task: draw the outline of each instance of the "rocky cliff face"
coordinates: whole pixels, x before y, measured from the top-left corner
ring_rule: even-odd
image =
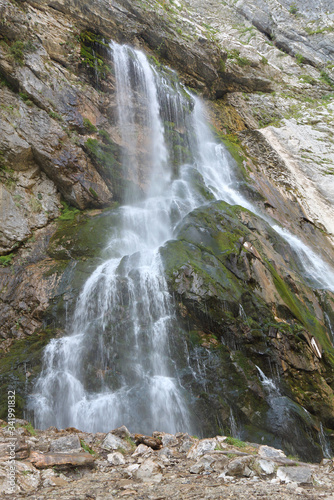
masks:
[[[329,3],[311,9],[308,1],[224,1],[173,3],[151,1],[137,2],[40,1],[14,2],[0,0],[0,264],[1,346],[3,350],[2,389],[12,383],[17,387],[19,411],[23,411],[26,393],[40,369],[40,351],[50,337],[62,334],[81,286],[102,255],[116,203],[122,203],[125,186],[132,185],[138,194],[145,191],[147,166],[143,165],[139,183],[119,167],[124,147],[115,123],[114,73],[107,43],[112,39],[144,48],[158,64],[167,64],[179,71],[182,82],[209,99],[209,117],[235,159],[242,191],[263,212],[279,221],[333,264],[334,221],[333,120],[333,19]],[[220,425],[233,432],[233,417],[251,440],[265,438],[287,448],[293,439],[307,443],[296,450],[304,457],[320,458],[320,420],[327,429],[334,429],[333,293],[314,290],[303,277],[290,247],[262,220],[248,212],[217,203],[189,214],[172,240],[161,250],[183,333],[188,343],[194,368],[199,358],[209,384],[190,387],[199,396],[196,408],[205,434],[214,434]],[[257,369],[280,380],[279,386],[269,394]],[[298,437],[287,433],[290,422],[299,423]],[[184,385],[190,385],[186,371],[182,375]],[[278,431],[273,423],[281,418]],[[302,405],[309,413],[303,416]],[[3,400],[2,417],[6,411]]]

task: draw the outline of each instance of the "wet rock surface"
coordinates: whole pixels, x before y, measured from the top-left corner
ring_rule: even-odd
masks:
[[[161,450],[154,450],[148,446],[143,454],[142,444],[136,447],[133,434],[121,439],[123,451],[112,453],[119,459],[110,461],[110,456],[102,445],[107,435],[85,433],[75,429],[59,430],[52,428],[45,431],[37,431],[26,425],[17,427],[15,437],[29,445],[30,453],[28,457],[16,456],[16,486],[15,497],[32,499],[73,498],[79,499],[148,498],[156,499],[181,498],[228,498],[241,499],[245,498],[304,499],[314,499],[323,498],[329,500],[333,499],[334,476],[332,460],[325,460],[320,464],[305,464],[293,459],[285,466],[280,465],[280,459],[287,459],[282,451],[268,447],[261,447],[223,436],[203,440],[180,433],[176,434],[168,447],[162,446]],[[80,439],[82,449],[69,454],[36,451],[42,447],[46,449],[53,446],[55,442],[71,443],[76,438]],[[7,499],[6,490],[6,455],[2,453],[0,459],[0,480],[2,496]],[[0,432],[1,450],[7,445],[9,435],[4,422]],[[182,449],[183,442],[191,440],[194,454],[189,457]],[[165,433],[155,432],[151,439],[164,439]],[[263,454],[267,457],[265,467],[260,466]],[[197,458],[199,448],[204,453]]]

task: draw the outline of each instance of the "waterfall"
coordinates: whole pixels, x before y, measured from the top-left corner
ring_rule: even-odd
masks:
[[[324,458],[331,459],[333,455],[329,441],[324,432],[322,423],[320,421],[319,439],[322,449],[324,457]]]
[[[188,404],[188,395],[182,386],[174,359],[182,356],[173,340],[173,334],[177,328],[173,302],[169,293],[158,248],[172,238],[175,227],[187,213],[213,199],[223,200],[231,204],[238,204],[256,213],[256,209],[238,192],[225,147],[215,141],[206,123],[204,110],[200,99],[189,94],[178,82],[175,73],[167,69],[159,71],[143,53],[128,46],[111,43],[111,49],[116,79],[117,130],[122,144],[122,160],[123,176],[144,187],[145,197],[140,200],[130,188],[125,194],[126,204],[118,209],[119,226],[111,229],[108,251],[109,259],[99,265],[86,281],[78,299],[73,317],[68,323],[66,337],[51,340],[44,352],[43,367],[28,405],[33,410],[36,428],[46,428],[52,425],[62,428],[72,426],[92,432],[109,430],[123,424],[139,432],[150,433],[154,430],[192,432],[193,423]],[[274,392],[278,388],[258,368],[263,385]],[[292,245],[297,246],[296,238],[275,226],[276,230]],[[331,289],[330,272],[327,277],[317,281],[319,285]],[[184,363],[189,364],[189,356],[184,348]],[[312,277],[322,268],[318,262]],[[201,189],[196,185],[195,179],[200,179]],[[315,263],[314,254],[309,253],[309,258]]]
[[[192,99],[181,98],[178,91],[150,65],[144,54],[129,47],[113,43],[111,49],[114,60],[117,91],[118,130],[124,147],[123,164],[124,174],[138,181],[141,176],[141,165],[143,161],[149,165],[147,195],[143,201],[136,200],[131,192],[126,193],[127,204],[119,209],[120,229],[111,238],[107,251],[114,256],[99,266],[86,281],[78,299],[69,335],[50,342],[44,353],[43,369],[31,400],[37,427],[45,428],[53,424],[60,428],[71,426],[90,431],[107,431],[122,424],[141,432],[152,432],[155,428],[175,433],[179,430],[191,430],[191,423],[186,403],[186,396],[179,380],[170,345],[170,340],[174,326],[174,313],[159,252],[160,245],[172,238],[174,225],[198,203],[187,179],[187,168],[172,182],[173,170],[168,155],[163,118],[183,120],[184,130],[185,110],[190,114]],[[146,152],[143,159],[143,142]]]
[[[280,227],[274,224],[272,228],[286,240],[297,255],[306,275],[312,281],[316,288],[327,289],[334,292],[334,272],[324,260],[306,245],[298,238],[287,230]]]
[[[274,381],[266,376],[262,370],[256,365],[255,365],[259,373],[262,385],[267,389],[270,394],[274,394],[279,395],[279,390]]]
[[[331,321],[327,313],[325,311],[324,316],[324,317],[328,326],[331,338],[331,341],[334,348],[334,332]]]

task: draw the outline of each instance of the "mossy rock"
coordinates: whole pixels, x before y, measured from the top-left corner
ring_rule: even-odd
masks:
[[[292,358],[285,359],[286,347],[297,355],[296,360],[303,368],[304,378],[312,387],[313,394],[322,387],[324,380],[320,374],[314,375],[313,355],[307,340],[312,335],[318,339],[324,349],[324,358],[331,357],[333,350],[329,344],[324,326],[316,315],[315,295],[299,272],[299,266],[289,246],[266,222],[240,207],[220,202],[212,202],[191,212],[177,227],[175,240],[168,242],[160,249],[169,285],[174,295],[180,323],[188,333],[189,350],[205,367],[205,397],[200,386],[192,388],[192,392],[198,395],[199,402],[194,403],[206,432],[218,432],[218,427],[229,427],[229,416],[226,412],[226,406],[232,408],[242,430],[244,439],[256,441],[260,432],[274,446],[279,446],[306,459],[319,460],[322,455],[318,435],[319,423],[316,418],[307,419],[301,403],[320,418],[324,410],[327,425],[331,427],[334,411],[325,399],[312,405],[306,398],[298,398],[296,391],[304,388],[298,380],[284,380],[281,359],[288,363]],[[282,393],[271,396],[263,389],[255,364],[267,373],[270,366],[275,366],[284,381],[281,387]],[[322,361],[326,375],[332,373],[331,365]],[[282,418],[286,406],[288,427]],[[325,397],[334,397],[330,387]],[[267,299],[265,287],[270,285],[270,292]],[[289,262],[289,275],[286,275],[286,262]],[[298,432],[288,431],[298,425]],[[274,418],[281,419],[275,428]],[[283,321],[276,318],[278,310]]]
[[[8,411],[8,403],[7,396],[9,390],[15,390],[15,414],[16,418],[24,418],[24,413],[26,405],[26,396],[31,393],[35,378],[39,373],[41,369],[42,359],[42,352],[49,340],[55,336],[57,332],[55,330],[46,328],[37,332],[30,337],[20,340],[15,340],[8,353],[2,354],[0,358],[0,386],[1,390],[0,403],[0,419],[7,419]]]
[[[120,223],[117,209],[108,209],[102,213],[91,217],[88,212],[73,220],[58,220],[58,230],[53,234],[48,247],[48,252],[49,256],[57,260],[66,261],[73,259],[86,259],[90,258],[101,257],[107,245],[111,230]]]
[[[108,138],[106,133],[101,133],[102,142],[96,139],[89,138],[84,145],[86,151],[102,177],[113,193],[113,198],[117,201],[126,201],[128,195],[133,198],[143,198],[143,192],[141,188],[132,181],[126,178],[123,172],[121,161],[122,152],[120,146],[112,141],[110,137]]]

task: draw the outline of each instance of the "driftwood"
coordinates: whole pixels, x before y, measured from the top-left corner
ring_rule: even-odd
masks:
[[[158,450],[162,448],[162,443],[160,438],[154,438],[150,436],[147,436],[139,434],[135,434],[135,441],[136,445],[143,444],[149,447],[150,447],[154,450]]]
[[[49,468],[54,466],[67,467],[90,466],[94,464],[95,459],[88,453],[79,453],[75,454],[65,453],[49,453],[45,454],[35,451],[31,452],[29,460],[36,468],[41,469]]]

